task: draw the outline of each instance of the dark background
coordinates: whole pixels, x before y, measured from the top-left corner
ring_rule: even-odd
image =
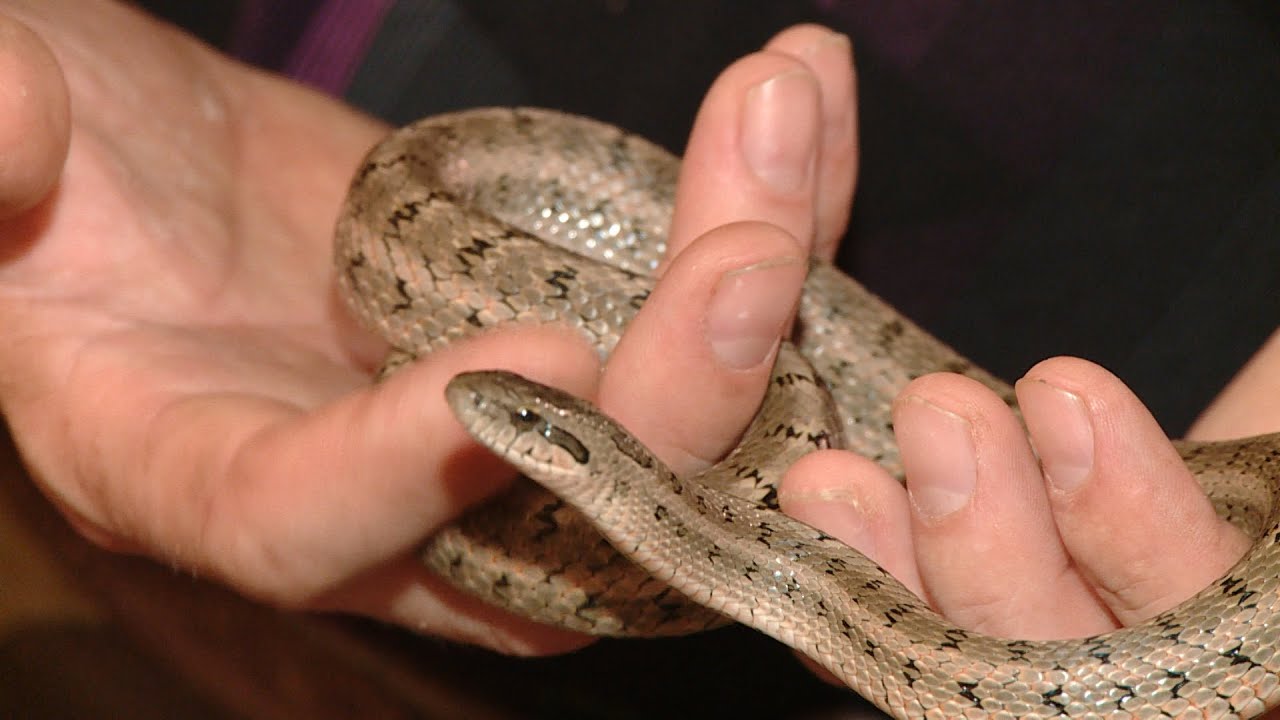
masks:
[[[718,71],[790,23],[818,19],[851,33],[858,58],[862,150],[860,184],[850,234],[842,248],[841,265],[904,312],[996,374],[1013,380],[1039,359],[1071,353],[1102,363],[1131,385],[1171,435],[1179,436],[1276,326],[1280,173],[1280,4],[1272,2],[1078,2],[1065,4],[832,2],[559,0],[548,4],[494,0],[419,1],[387,23],[346,98],[395,124],[456,107],[490,104],[534,104],[569,110],[614,122],[680,151],[700,98]],[[195,30],[217,46],[233,42],[235,4],[148,0],[140,4]],[[923,32],[889,8],[907,7],[926,17],[940,8],[959,8],[913,65],[895,57],[894,36]],[[277,46],[256,49],[252,56],[270,66],[290,47],[287,24]]]

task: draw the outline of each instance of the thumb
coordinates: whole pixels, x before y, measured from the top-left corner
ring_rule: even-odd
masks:
[[[9,16],[0,15],[0,220],[14,219],[37,205],[49,194],[59,177],[68,152],[70,136],[70,116],[68,90],[62,70],[49,47],[34,31]]]
[[[196,506],[200,536],[191,540],[202,546],[204,558],[214,571],[248,593],[288,604],[303,602],[355,573],[408,549],[426,534],[505,486],[514,473],[470,439],[444,402],[444,386],[457,372],[497,368],[523,373],[585,396],[592,396],[599,368],[594,353],[576,338],[554,328],[514,328],[506,332],[478,337],[428,356],[373,387],[357,390],[322,407],[264,427],[245,439],[233,439],[234,455],[222,467],[222,476]],[[191,445],[175,437],[177,461]]]

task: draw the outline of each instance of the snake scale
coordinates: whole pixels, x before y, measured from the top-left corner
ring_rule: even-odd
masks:
[[[1276,479],[1280,472],[1280,435],[1178,447],[1219,511],[1257,540],[1230,573],[1185,603],[1140,625],[1085,639],[1043,642],[986,637],[949,624],[870,560],[832,538],[777,512],[773,486],[791,461],[819,447],[846,447],[901,472],[890,428],[890,402],[908,380],[933,371],[959,372],[976,378],[1013,402],[1008,386],[968,362],[835,269],[816,261],[810,269],[792,344],[784,344],[760,410],[737,448],[719,464],[695,477],[677,478],[623,429],[583,401],[505,372],[470,373],[454,378],[445,393],[456,415],[476,438],[532,478],[429,539],[422,558],[431,568],[476,595],[534,619],[601,635],[683,634],[735,620],[767,633],[810,657],[885,711],[899,718],[1253,717],[1280,700],[1280,537]],[[606,356],[650,289],[670,217],[678,160],[644,140],[592,120],[536,109],[484,109],[429,118],[393,133],[372,151],[354,180],[336,232],[338,285],[357,316],[392,346],[384,373],[457,340],[508,323],[566,323],[577,328]]]

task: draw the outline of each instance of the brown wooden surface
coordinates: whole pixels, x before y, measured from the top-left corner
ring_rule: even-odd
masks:
[[[93,546],[74,533],[24,473],[6,434],[0,434],[0,717],[47,718],[119,717],[221,719],[226,718],[515,718],[519,717],[644,718],[672,714],[702,717],[868,718],[855,696],[815,681],[781,646],[742,628],[673,640],[605,642],[569,656],[537,660],[505,658],[349,618],[280,611],[247,600],[218,585],[172,570],[145,558],[116,555]]]
[[[5,434],[0,452],[0,663],[0,717],[83,717],[98,716],[218,718],[244,716],[259,718],[448,717],[502,718],[511,716],[431,672],[427,662],[379,645],[382,634],[339,619],[278,611],[247,601],[220,587],[172,571],[146,559],[111,554],[90,545],[75,534],[30,482]]]

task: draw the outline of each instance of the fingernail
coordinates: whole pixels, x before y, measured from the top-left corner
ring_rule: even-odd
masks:
[[[1086,480],[1091,470],[1094,457],[1093,429],[1086,405],[1078,395],[1056,387],[1041,379],[1025,379],[1018,383],[1018,393],[1025,422],[1031,433],[1033,445],[1039,457],[1045,477],[1057,489],[1068,492],[1078,489]]]
[[[956,511],[968,504],[975,488],[977,467],[971,425],[965,418],[913,395],[906,398],[899,405],[894,415],[894,423],[908,481],[908,493],[914,507],[924,517],[938,519]]]
[[[847,54],[851,49],[851,40],[847,34],[832,31],[815,40],[803,50],[804,54],[810,57],[816,57],[827,52],[829,48],[836,48],[840,54]]]
[[[748,369],[759,365],[769,358],[779,342],[781,334],[792,316],[807,268],[801,258],[782,256],[726,273],[719,281],[709,305],[706,326],[707,338],[715,355],[724,365],[736,369]]]
[[[824,129],[823,148],[838,140],[844,141],[843,135],[851,133],[853,127],[852,118],[854,102],[853,98],[854,90],[849,69],[852,62],[852,50],[850,38],[844,34],[833,32],[809,44],[803,52],[809,58],[808,65],[819,81],[824,118]],[[837,78],[844,78],[844,82],[838,82]]]
[[[745,159],[754,174],[777,192],[793,192],[803,188],[812,174],[816,151],[820,112],[820,97],[816,79],[806,70],[791,70],[776,75],[751,88],[747,93],[741,125],[741,135]]]
[[[851,492],[842,490],[826,490],[799,493],[787,492],[784,501],[787,513],[813,527],[822,529],[872,559],[877,556],[877,548],[867,515],[859,498]]]

